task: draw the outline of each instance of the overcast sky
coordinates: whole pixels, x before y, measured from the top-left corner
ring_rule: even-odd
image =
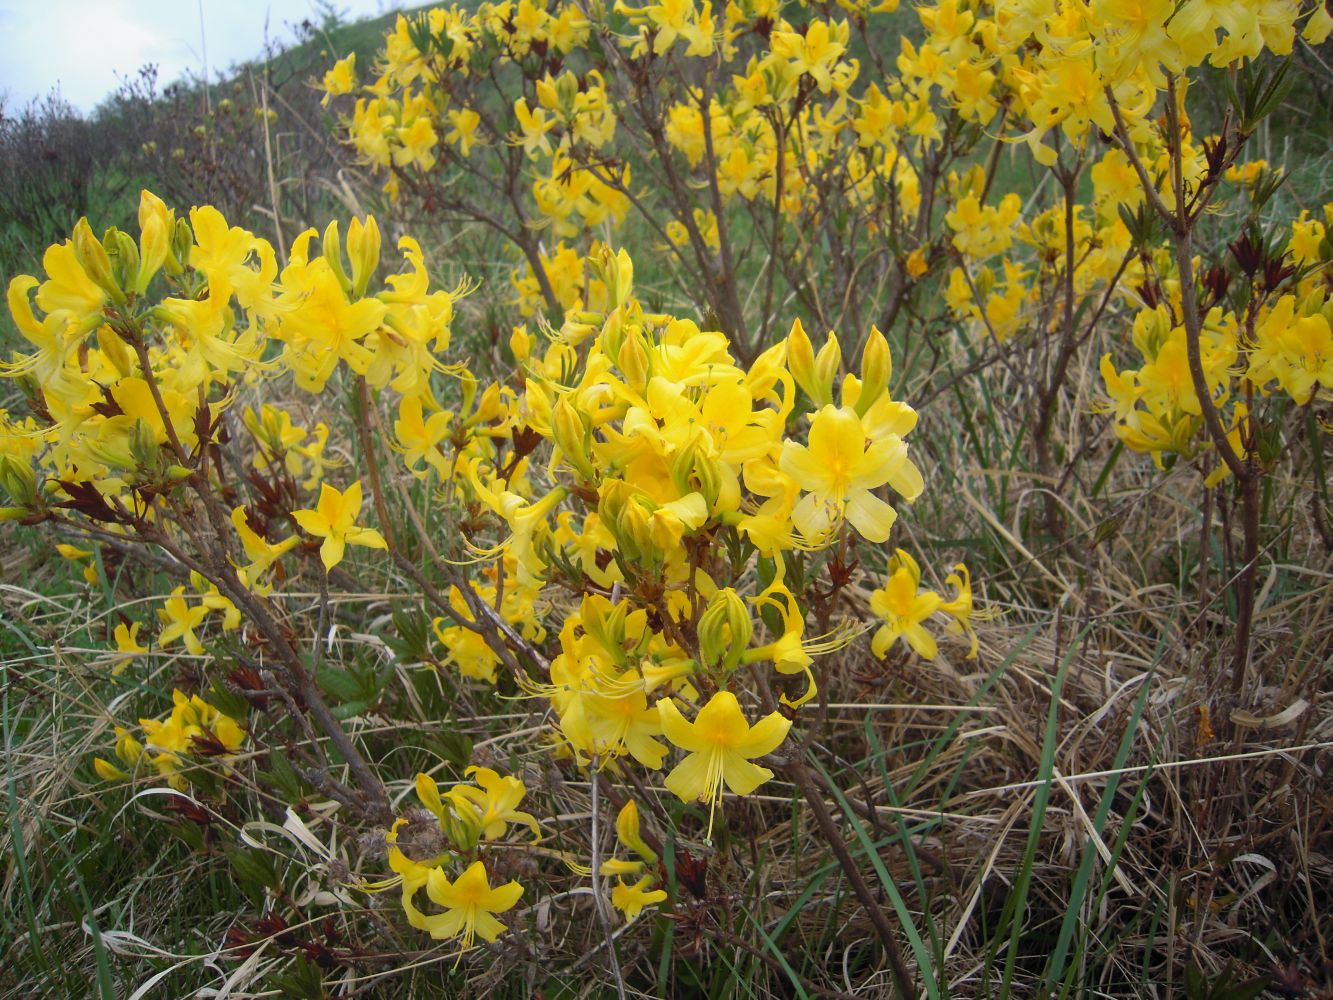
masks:
[[[118,86],[117,74],[131,77],[147,62],[159,65],[159,85],[203,71],[205,40],[210,75],[236,62],[258,56],[263,50],[266,21],[270,39],[291,40],[294,24],[319,17],[313,0],[0,0],[0,92],[11,111],[58,87],[63,98],[87,113]],[[335,8],[351,21],[401,6],[391,0],[333,0]]]

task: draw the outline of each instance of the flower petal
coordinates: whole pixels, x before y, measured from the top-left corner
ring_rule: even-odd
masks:
[[[732,745],[734,751],[748,758],[756,758],[772,752],[784,741],[790,729],[791,721],[778,712],[773,712],[756,723],[750,730],[747,739]]]
[[[852,493],[849,497],[846,509],[847,519],[867,541],[874,543],[882,543],[887,541],[896,518],[896,511],[887,503],[872,494],[867,490],[859,490]]]

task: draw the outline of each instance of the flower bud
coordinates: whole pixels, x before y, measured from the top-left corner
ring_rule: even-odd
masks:
[[[817,398],[814,374],[814,357],[813,348],[800,320],[796,319],[793,323],[787,339],[787,366],[798,386],[819,408],[832,400]]]
[[[599,487],[598,513],[601,520],[614,537],[619,551],[626,559],[635,560],[640,550],[639,538],[647,536],[647,524],[638,525],[629,509],[637,506],[631,499],[630,487],[621,479],[607,479]]]
[[[9,454],[0,454],[0,488],[18,505],[26,509],[36,506],[37,494],[35,474],[30,465]]]
[[[343,263],[338,223],[336,219],[328,224],[322,238],[322,249],[324,258],[346,295],[352,296],[353,290],[353,283],[348,277]]]
[[[629,601],[621,601],[609,608],[603,603],[586,599],[581,609],[584,631],[609,653],[618,665],[623,667],[628,665],[626,654],[626,626],[630,605]]]
[[[115,279],[110,260],[104,247],[92,232],[86,218],[80,218],[73,231],[73,243],[76,259],[89,278],[109,295],[117,304],[123,304],[125,300],[124,292]]]
[[[857,416],[863,416],[885,391],[891,378],[892,366],[890,350],[886,339],[877,327],[873,326],[864,348],[861,363],[861,385],[855,408]]]
[[[633,276],[633,266],[628,254],[623,249],[617,255],[608,247],[602,246],[589,257],[589,264],[594,276],[606,286],[609,313],[628,302],[632,294]]]
[[[129,450],[136,466],[144,470],[153,470],[157,468],[159,455],[159,446],[154,432],[142,418],[136,420],[130,430],[129,437]]]
[[[115,727],[116,741],[114,746],[116,755],[128,766],[133,767],[138,763],[144,752],[144,746],[136,740],[130,732],[122,727]]]
[[[658,856],[650,849],[640,834],[640,818],[636,802],[631,798],[619,812],[616,822],[617,836],[621,843],[635,852],[648,864],[655,864]]]
[[[567,462],[574,468],[583,482],[595,482],[596,474],[589,451],[589,432],[583,418],[565,396],[561,396],[554,408],[552,418],[552,431],[556,443],[563,453]]]
[[[364,297],[370,280],[378,267],[381,248],[381,235],[375,219],[368,215],[364,224],[354,217],[351,222],[347,236],[348,253],[352,266],[352,297],[358,299]]]
[[[841,370],[841,350],[840,345],[834,333],[830,330],[826,343],[815,356],[814,367],[814,377],[816,390],[820,393],[820,405],[826,405],[832,401],[833,386]]]
[[[184,267],[189,266],[194,240],[193,234],[185,219],[177,219],[171,235],[171,242],[170,251],[165,260],[164,266],[168,273],[174,276],[180,274]]]
[[[527,360],[531,355],[533,339],[527,330],[526,326],[515,326],[511,334],[509,344],[515,362],[521,364]]]
[[[701,661],[707,666],[717,665],[725,675],[736,668],[748,646],[753,630],[749,613],[741,599],[732,588],[725,588],[716,593],[700,618],[697,629]]]
[[[119,287],[137,290],[137,284],[140,267],[140,257],[137,243],[127,234],[113,227],[104,234],[103,243],[111,263],[113,278]]]
[[[651,363],[642,332],[637,328],[631,328],[627,333],[618,353],[617,361],[629,387],[639,392],[644,391],[652,374]]]
[[[103,355],[112,365],[121,377],[129,377],[137,373],[136,362],[129,348],[121,337],[111,329],[109,325],[104,324],[98,328],[96,335],[98,346]]]
[[[135,292],[143,295],[152,278],[163,266],[171,255],[172,220],[170,212],[163,201],[145,189],[141,193],[138,215],[140,227],[139,266],[134,283]]]
[[[555,82],[555,91],[559,98],[561,110],[572,109],[575,105],[579,84],[573,73],[566,71]]]

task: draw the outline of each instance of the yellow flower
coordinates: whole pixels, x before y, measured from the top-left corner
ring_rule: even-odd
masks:
[[[325,93],[321,101],[322,105],[327,106],[329,98],[350,93],[354,90],[357,82],[355,67],[356,53],[354,52],[346,57],[337,61],[331,69],[325,73],[321,85]]]
[[[612,891],[612,902],[615,907],[623,912],[627,921],[633,921],[646,906],[652,905],[667,900],[666,890],[658,889],[647,891],[654,881],[652,875],[645,875],[632,886],[627,886],[621,879]]]
[[[899,548],[889,562],[889,579],[884,588],[873,592],[870,602],[871,611],[885,621],[872,639],[872,652],[878,657],[883,657],[900,636],[905,639],[917,653],[927,660],[933,659],[937,652],[937,641],[921,624],[942,607],[943,601],[939,594],[933,591],[919,593],[920,571],[915,559]],[[959,580],[960,598],[954,605],[962,611],[962,584]]]
[[[870,491],[886,483],[911,502],[924,489],[921,474],[907,456],[907,446],[898,435],[885,435],[869,445],[860,419],[851,407],[824,406],[812,421],[808,447],[792,441],[785,442],[779,466],[806,494],[793,509],[791,519],[807,540],[823,540],[844,516],[866,540],[877,543],[887,541],[897,514],[893,508]]]
[[[112,671],[113,676],[119,675],[134,657],[148,652],[149,648],[138,643],[138,633],[142,626],[142,622],[134,622],[128,625],[123,622],[115,627],[113,635],[117,646],[117,654]]]
[[[432,901],[446,908],[446,912],[428,916],[416,912],[417,919],[413,919],[414,907],[408,910],[409,922],[439,939],[455,938],[461,935],[464,949],[471,948],[477,935],[492,943],[507,927],[492,915],[512,909],[525,891],[516,880],[491,889],[484,864],[477,860],[455,881],[450,883],[441,867],[431,869],[425,884],[428,895]],[[410,898],[404,897],[405,908],[411,906]]]
[[[387,548],[387,542],[376,529],[355,526],[355,521],[360,511],[362,500],[361,482],[357,481],[342,492],[326,483],[321,485],[321,494],[316,508],[293,511],[293,516],[301,527],[310,534],[325,539],[319,552],[326,570],[330,570],[341,561],[347,544],[359,545],[381,549]]]
[[[445,793],[459,818],[480,835],[493,839],[503,836],[508,822],[526,824],[537,838],[541,835],[536,819],[530,814],[516,809],[526,792],[525,783],[513,776],[501,776],[492,769],[472,765],[465,770],[465,777],[474,777],[477,787],[461,784],[454,786]],[[418,780],[419,792],[423,784],[419,775]]]
[[[178,586],[165,601],[164,608],[156,612],[165,626],[160,633],[158,639],[159,647],[164,648],[177,639],[183,639],[188,652],[193,655],[202,655],[205,647],[193,631],[212,610],[205,604],[201,603],[191,607],[184,598],[185,586]]]
[[[670,698],[657,702],[664,734],[671,743],[690,753],[665,779],[665,787],[684,801],[706,801],[710,804],[709,840],[711,836],[714,809],[721,799],[723,783],[736,795],[747,795],[774,775],[771,770],[753,763],[753,759],[772,752],[785,738],[791,723],[778,712],[772,713],[750,727],[734,694],[720,690],[699,712],[694,723],[688,723]]]
[[[241,540],[246,556],[250,561],[246,566],[236,566],[238,579],[247,588],[263,595],[272,588],[258,586],[259,578],[284,554],[300,542],[296,535],[275,544],[270,543],[250,527],[244,506],[232,510],[231,520]]]

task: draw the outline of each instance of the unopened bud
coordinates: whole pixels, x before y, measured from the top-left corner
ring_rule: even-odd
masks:
[[[92,232],[86,218],[80,218],[73,231],[73,244],[76,258],[87,276],[119,304],[125,301],[124,292],[115,279],[110,260],[104,247]]]
[[[375,219],[368,215],[364,224],[354,217],[351,221],[347,237],[348,253],[352,266],[352,296],[357,299],[364,297],[370,280],[378,267],[381,248],[381,235]]]
[[[566,397],[562,395],[555,405],[552,416],[553,437],[569,463],[584,482],[594,482],[596,476],[589,450],[589,438],[588,429],[582,417]]]
[[[701,616],[697,628],[701,661],[707,666],[717,665],[724,675],[736,668],[749,644],[754,628],[744,603],[732,588],[724,588],[716,593]]]
[[[142,190],[138,213],[140,228],[139,258],[140,262],[134,284],[136,292],[142,296],[155,273],[167,263],[172,251],[171,245],[173,232],[171,214],[163,202],[149,191]],[[168,270],[174,274],[180,270],[177,264],[174,268],[168,265]]]
[[[628,386],[636,391],[644,391],[651,376],[651,363],[642,332],[636,328],[631,328],[627,333],[619,350],[617,359],[620,370],[624,375]]]
[[[123,339],[106,324],[97,327],[97,346],[103,355],[123,377],[131,375],[133,371],[133,358]]]
[[[826,343],[816,355],[814,363],[814,376],[816,391],[818,392],[821,406],[832,402],[833,387],[841,370],[841,350],[840,345],[834,333],[830,330]]]
[[[136,466],[144,470],[153,470],[157,468],[160,449],[154,432],[144,420],[141,418],[136,420],[130,430],[129,437],[129,450]]]
[[[172,275],[178,275],[185,267],[189,266],[194,240],[193,234],[187,222],[183,219],[178,218],[172,231],[170,251],[164,264],[166,271]]]
[[[828,399],[821,400],[817,398],[814,374],[814,356],[812,344],[802,325],[798,318],[793,323],[787,339],[787,363],[788,369],[799,387],[818,407],[832,401]]]
[[[891,354],[887,340],[877,327],[873,326],[863,351],[861,363],[861,385],[855,408],[858,416],[863,416],[885,391],[891,378],[892,368]]]
[[[342,259],[341,242],[337,220],[332,220],[325,229],[322,239],[322,246],[323,256],[342,288],[345,294],[351,295],[353,288],[352,281],[348,278]]]
[[[638,809],[634,800],[630,799],[620,811],[616,821],[617,836],[621,843],[635,852],[648,864],[656,864],[657,854],[651,850],[643,839],[640,832],[640,819]]]
[[[0,486],[14,503],[25,509],[36,506],[37,496],[35,473],[29,464],[22,462],[15,456],[3,453],[0,457]]]
[[[140,271],[140,256],[138,247],[131,236],[113,227],[105,234],[103,243],[111,263],[114,280],[119,287],[140,291],[137,287]]]

